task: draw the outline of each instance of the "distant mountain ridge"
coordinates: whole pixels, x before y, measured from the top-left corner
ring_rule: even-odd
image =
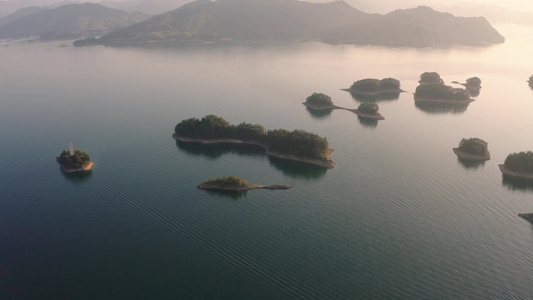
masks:
[[[109,33],[100,38],[76,42],[77,46],[91,44],[114,45],[130,45],[168,41],[178,42],[182,41],[275,40],[293,41],[298,40],[315,40],[334,43],[342,43],[416,47],[462,45],[484,45],[504,42],[504,38],[483,18],[458,18],[450,14],[437,12],[428,7],[394,11],[386,15],[368,14],[354,8],[343,1],[324,3],[312,3],[294,0],[198,0],[172,11],[155,16],[145,21],[126,28]]]
[[[38,36],[42,39],[46,40],[51,39],[71,39],[102,35],[118,29],[126,27],[147,19],[151,16],[140,13],[130,13],[106,7],[99,4],[85,3],[83,4],[69,4],[53,9],[46,9],[36,10],[32,13],[9,22],[0,27],[0,38],[16,38],[30,36]],[[15,17],[17,13],[21,14],[20,10],[15,13],[0,20],[11,17]]]

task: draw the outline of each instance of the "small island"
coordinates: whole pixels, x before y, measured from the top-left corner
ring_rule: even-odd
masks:
[[[273,185],[264,185],[250,184],[245,180],[235,176],[225,176],[221,178],[211,179],[198,185],[199,189],[209,190],[228,191],[244,191],[258,189],[267,189],[271,190],[282,189],[289,189],[293,187],[292,185],[279,184]]]
[[[417,102],[437,103],[456,104],[466,104],[474,101],[467,90],[462,88],[454,88],[444,84],[438,73],[434,72],[425,72],[420,77],[420,84],[416,89],[414,96],[414,100]]]
[[[460,142],[458,147],[453,149],[454,152],[459,158],[467,160],[483,161],[490,160],[490,154],[488,150],[488,143],[478,138],[469,138],[467,139],[463,138]]]
[[[533,89],[533,76],[532,74],[529,78],[528,83],[531,89]]]
[[[533,213],[519,213],[518,216],[530,222],[531,223],[533,223]]]
[[[267,155],[316,165],[327,168],[333,168],[336,164],[331,158],[332,149],[330,149],[326,138],[301,130],[290,131],[282,129],[270,130],[266,131],[261,125],[243,123],[236,125],[230,125],[226,120],[214,115],[208,115],[200,120],[193,118],[182,121],[175,126],[175,131],[172,137],[180,142],[189,142],[207,144],[215,144],[219,143],[232,144],[242,144],[255,145],[264,148]]]
[[[398,93],[405,92],[400,88],[400,84],[399,80],[392,78],[385,78],[380,80],[371,78],[367,78],[354,82],[349,89],[342,89],[355,94],[372,95],[377,95],[391,93]]]
[[[522,152],[509,154],[505,160],[504,164],[500,164],[499,167],[502,173],[506,176],[513,178],[529,180],[533,180],[533,152],[528,151],[526,152]]]
[[[334,105],[330,97],[324,94],[320,93],[314,93],[310,96],[309,96],[303,104],[309,109],[315,111],[320,111],[337,109],[341,109],[350,111],[354,113],[360,117],[372,119],[377,120],[384,120],[385,118],[378,112],[379,108],[377,104],[373,103],[363,103],[356,109],[351,109],[338,106]]]
[[[93,164],[90,160],[90,156],[85,152],[84,152],[79,149],[75,151],[73,149],[73,145],[71,142],[69,145],[69,150],[64,150],[56,159],[60,164],[62,171],[66,173],[89,172],[92,170]]]

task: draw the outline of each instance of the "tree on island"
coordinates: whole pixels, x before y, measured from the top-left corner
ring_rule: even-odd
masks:
[[[370,114],[372,115],[377,114],[379,110],[379,106],[375,103],[366,102],[368,103],[364,103],[360,104],[357,110],[362,113],[366,114]]]
[[[476,88],[480,87],[481,81],[478,77],[471,77],[466,80],[466,82],[465,86],[469,87],[473,87]]]
[[[368,78],[364,79],[354,82],[349,89],[361,92],[370,93],[376,93],[381,91],[400,90],[400,83],[397,79],[391,78],[385,78],[380,80],[376,79]]]
[[[462,101],[471,99],[467,90],[462,88],[455,88],[442,84],[421,84],[416,88],[415,95],[417,97],[428,99],[458,100]]]
[[[333,105],[333,103],[330,97],[322,93],[317,93],[315,92],[310,96],[306,98],[306,102],[313,105],[320,106],[329,106]]]
[[[193,118],[185,120],[175,126],[175,133],[177,136],[201,139],[233,139],[249,141],[261,144],[269,151],[301,157],[315,159],[327,159],[329,152],[329,145],[326,138],[301,130],[295,130],[291,132],[283,129],[269,130],[267,133],[261,125],[242,123],[236,126],[230,124],[224,119],[214,115],[208,115],[200,120]]]
[[[530,87],[533,89],[533,76],[532,74],[529,78],[528,82]]]
[[[488,153],[488,143],[478,138],[469,138],[467,139],[463,138],[460,142],[459,147],[458,145],[459,150],[463,151],[470,154],[480,155],[484,155]]]
[[[533,173],[533,152],[528,151],[526,152],[522,152],[509,154],[505,160],[504,164],[507,169],[518,172],[522,172]]]
[[[443,84],[444,82],[440,77],[440,75],[436,72],[425,72],[420,75],[420,79],[419,83],[428,84]]]
[[[218,178],[214,179],[212,178],[207,181],[207,183],[214,184],[218,186],[225,187],[246,187],[248,184],[247,180],[244,180],[238,177],[234,176],[223,176],[222,178]]]
[[[87,153],[82,151],[78,149],[78,150],[74,151],[74,153],[71,157],[70,152],[70,151],[65,150],[60,154],[59,158],[59,162],[64,168],[71,169],[78,169],[82,168],[91,163],[90,158],[90,157]]]

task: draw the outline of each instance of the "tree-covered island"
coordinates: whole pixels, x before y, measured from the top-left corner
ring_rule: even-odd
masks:
[[[316,111],[330,110],[337,109],[341,109],[350,111],[354,113],[360,117],[373,119],[378,120],[384,120],[385,118],[378,112],[379,108],[377,104],[373,103],[364,103],[360,105],[358,109],[351,109],[334,105],[330,97],[324,94],[320,93],[314,93],[305,100],[307,101],[303,103],[308,109]]]
[[[339,108],[338,106],[334,105],[332,99],[331,101],[331,97],[322,93],[318,93],[314,92],[313,94],[306,98],[306,102],[302,103],[309,108],[314,110],[333,109]]]
[[[207,144],[221,143],[246,144],[256,145],[265,149],[267,155],[313,164],[331,169],[335,166],[335,162],[331,160],[331,154],[334,149],[330,149],[326,138],[301,130],[290,131],[282,129],[270,130],[266,131],[261,125],[255,124],[241,123],[237,125],[232,125],[222,118],[214,115],[209,115],[201,119],[191,118],[182,121],[175,126],[175,130],[173,136],[177,141],[186,142],[193,142]]]
[[[531,86],[529,87],[533,89],[533,75],[531,75],[528,80],[528,85]]]
[[[230,191],[242,191],[258,189],[268,189],[272,190],[277,189],[289,189],[293,187],[292,185],[279,184],[275,185],[264,185],[250,184],[245,180],[241,178],[234,176],[224,176],[221,178],[212,178],[198,185],[199,189],[211,190]]]
[[[359,107],[353,111],[360,117],[378,120],[382,120],[386,119],[379,113],[379,106],[375,103],[366,102],[359,105]]]
[[[505,160],[504,164],[499,165],[501,172],[505,175],[512,178],[524,179],[529,180],[533,180],[533,151],[522,152],[509,154]]]
[[[395,92],[399,93],[404,91],[400,88],[400,84],[399,80],[392,78],[385,78],[380,80],[371,78],[366,79],[358,80],[351,85],[349,89],[345,89],[345,90],[355,94],[376,95]]]
[[[463,88],[455,88],[445,85],[437,72],[425,72],[420,77],[420,85],[416,89],[414,96],[415,101],[420,102],[446,103],[457,104],[465,104],[474,101],[467,90]]]
[[[476,160],[481,161],[490,160],[490,154],[488,150],[488,143],[481,139],[477,138],[469,138],[467,139],[463,138],[460,142],[458,147],[453,149],[454,152],[459,158],[469,160]]]
[[[90,159],[90,157],[87,153],[80,150],[79,149],[75,151],[71,150],[65,150],[56,158],[60,165],[63,172],[67,173],[84,172],[88,172],[92,170],[93,164]]]

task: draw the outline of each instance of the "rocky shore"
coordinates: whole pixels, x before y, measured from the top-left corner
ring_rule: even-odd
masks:
[[[458,148],[453,148],[453,151],[459,158],[468,160],[472,160],[483,161],[490,160],[490,154],[488,151],[484,154],[473,154],[463,151]]]
[[[533,181],[533,173],[527,172],[520,172],[511,170],[508,168],[503,164],[499,164],[499,167],[502,173],[507,176],[513,178],[529,180]]]

